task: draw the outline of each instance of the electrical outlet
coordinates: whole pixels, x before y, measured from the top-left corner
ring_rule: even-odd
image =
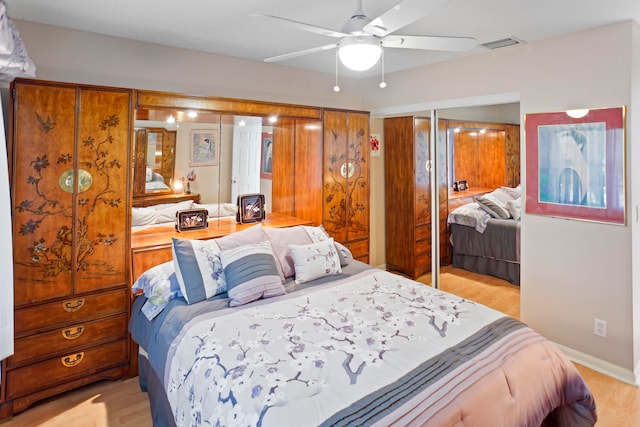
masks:
[[[594,334],[601,337],[606,338],[606,321],[595,318],[594,319]]]

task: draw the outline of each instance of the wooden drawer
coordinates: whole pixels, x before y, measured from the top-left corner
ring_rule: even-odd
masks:
[[[360,260],[366,257],[368,260],[369,250],[369,240],[367,239],[365,240],[349,243],[345,245],[352,253],[354,258]]]
[[[419,275],[421,271],[428,272],[431,268],[431,252],[426,253],[416,254],[415,267],[414,269]]]
[[[127,333],[127,314],[122,314],[117,316],[83,323],[77,323],[51,331],[33,335],[15,340],[15,352],[7,361],[7,368],[12,369],[31,360],[39,360],[49,357],[54,354],[60,354],[71,353],[86,346],[98,344],[118,338],[125,338]]]
[[[415,251],[416,255],[428,253],[430,254],[431,250],[430,240],[422,240],[415,243]]]
[[[127,363],[127,355],[128,351],[127,338],[118,341],[92,348],[79,352],[75,352],[16,369],[6,371],[6,398],[11,399],[47,388],[54,385],[72,381],[95,372]]]
[[[416,241],[430,239],[431,237],[431,228],[430,223],[426,224],[423,224],[416,227]]]
[[[129,289],[125,288],[116,291],[71,298],[64,300],[15,310],[15,337],[23,336],[32,331],[54,328],[108,315],[126,312],[129,301]]]

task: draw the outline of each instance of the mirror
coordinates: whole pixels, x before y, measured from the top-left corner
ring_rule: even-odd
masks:
[[[268,121],[264,117],[213,113],[204,111],[137,109],[135,122],[134,197],[147,198],[162,194],[189,193],[199,196],[201,203],[235,203],[236,194],[261,193],[265,195],[267,212],[271,207],[272,176],[269,172],[270,162],[263,168],[263,158],[270,153],[263,153],[265,147],[272,151],[273,137],[272,126],[262,124]],[[202,157],[202,140],[205,135],[208,146],[208,156]],[[173,189],[171,184],[175,179],[185,184],[182,190]],[[166,198],[159,198],[164,203],[168,202]]]
[[[171,193],[171,181],[174,175],[175,159],[175,152],[177,132],[161,128],[147,127],[136,127],[135,134],[134,151],[135,155],[134,168],[134,196],[152,193],[156,194]]]
[[[295,183],[296,171],[295,167],[296,147],[321,146],[321,133],[306,127],[321,128],[323,113],[322,108],[310,106],[228,98],[192,96],[172,93],[141,90],[135,90],[135,127],[154,127],[177,131],[174,155],[174,181],[185,179],[185,184],[191,187],[192,194],[174,194],[157,195],[142,193],[135,194],[133,205],[146,206],[178,199],[200,199],[201,203],[232,202],[231,183],[244,172],[240,169],[235,177],[232,166],[233,152],[236,146],[233,138],[241,121],[250,118],[257,120],[262,126],[259,137],[261,141],[260,154],[253,152],[249,157],[253,159],[250,163],[260,168],[267,158],[264,170],[258,170],[259,192],[265,194],[267,213],[272,211],[303,217],[307,214],[317,223],[316,212],[306,200],[302,186],[296,192]],[[201,130],[210,130],[218,138],[219,161],[209,165],[195,166],[189,163],[192,154],[189,128]],[[269,174],[268,151],[262,156],[263,147],[268,148],[271,140],[272,169]],[[312,155],[302,150],[301,156]],[[190,181],[186,178],[195,175],[195,180]],[[238,189],[241,195],[246,189]],[[171,117],[173,124],[166,122]]]

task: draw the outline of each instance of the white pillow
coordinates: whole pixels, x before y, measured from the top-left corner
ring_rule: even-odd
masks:
[[[325,276],[339,274],[342,272],[340,260],[333,238],[306,245],[289,245],[289,249],[294,262],[295,274],[295,283],[298,284],[310,281]]]
[[[157,217],[157,211],[152,207],[132,207],[132,226],[137,226],[148,225],[156,223]]]
[[[180,210],[187,210],[192,208],[193,201],[188,200],[182,202],[167,204],[156,205],[155,208],[157,212],[157,217],[156,222],[160,223],[165,222],[174,222],[175,220],[176,212]]]
[[[218,212],[221,217],[228,216],[235,216],[237,209],[237,205],[229,203],[206,203],[208,204],[193,203],[193,209],[206,209],[210,218],[214,218],[218,217]]]
[[[301,226],[307,233],[313,242],[317,242],[326,240],[332,237],[327,232],[322,225],[318,226]],[[348,265],[349,260],[353,259],[353,255],[349,249],[341,243],[334,240],[334,243],[338,252],[340,258],[340,262],[342,267]]]
[[[514,200],[506,202],[506,206],[510,213],[513,218],[517,220],[520,219],[521,215],[521,198],[519,198]]]

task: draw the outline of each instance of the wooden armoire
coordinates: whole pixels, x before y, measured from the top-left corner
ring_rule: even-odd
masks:
[[[130,209],[132,90],[16,79],[12,85],[12,107],[10,133],[10,169],[12,194],[15,324],[15,354],[2,362],[2,383],[0,417],[5,418],[23,410],[36,401],[103,378],[121,378],[129,373],[129,345],[127,327],[130,297],[129,285]]]
[[[385,239],[386,266],[388,270],[402,273],[412,278],[416,278],[431,271],[432,229],[430,174],[427,166],[430,160],[430,136],[431,120],[426,118],[408,116],[404,117],[385,118],[384,123],[385,157],[385,214],[386,218]],[[442,122],[439,127],[440,159],[438,160],[439,182],[443,183],[439,190],[441,259],[446,261],[449,256],[448,242],[446,236],[447,187],[446,182],[446,149],[445,126]]]
[[[323,128],[323,190],[322,223],[326,231],[336,240],[344,244],[352,251],[354,258],[369,263],[369,150],[369,113],[363,112],[325,109]]]

